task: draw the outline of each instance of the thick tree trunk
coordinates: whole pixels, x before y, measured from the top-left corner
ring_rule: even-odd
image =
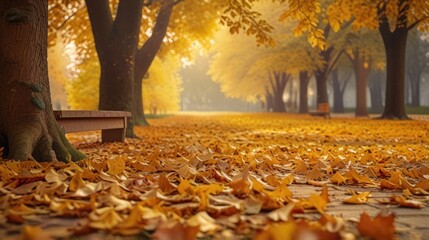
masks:
[[[371,106],[371,111],[374,113],[380,113],[383,111],[382,98],[382,84],[381,73],[375,73],[371,75],[369,83]]]
[[[75,150],[68,142],[54,117],[51,103],[47,65],[47,11],[47,0],[6,0],[0,2],[0,72],[1,76],[0,81],[0,125],[0,147],[4,147],[4,153],[7,158],[18,160],[34,159],[38,161],[49,161],[57,159],[63,161],[83,159],[84,155]]]
[[[362,55],[357,52],[355,52],[353,62],[354,69],[355,73],[356,85],[356,105],[355,116],[360,117],[368,117],[367,102],[367,84],[370,71],[369,67],[365,67],[365,62],[362,56]]]
[[[317,104],[326,103],[328,103],[328,101],[327,80],[331,70],[332,70],[341,55],[341,53],[337,55],[334,60],[332,55],[334,51],[334,47],[331,47],[327,49],[320,52],[320,56],[325,62],[322,67],[318,69],[314,72],[316,81],[317,97]]]
[[[156,23],[154,27],[153,32],[151,36],[136,53],[136,59],[133,85],[134,83],[134,97],[135,105],[133,115],[135,118],[135,122],[139,125],[148,125],[144,115],[143,99],[142,90],[142,83],[143,79],[154,59],[162,44],[164,38],[166,34],[174,4],[174,0],[166,0],[157,17]]]
[[[336,69],[335,68],[332,72],[332,80],[334,102],[333,112],[340,113],[344,113],[344,105],[343,92],[341,86],[341,84],[339,78],[338,70]]]
[[[310,78],[309,77],[308,72],[303,72],[302,70],[299,75],[300,86],[299,99],[299,113],[308,113],[308,86]]]
[[[274,76],[269,75],[270,84],[272,89],[273,103],[273,111],[276,112],[286,112],[285,103],[283,100],[283,96],[285,89],[287,83],[290,78],[290,74],[278,72],[274,71],[272,75]]]
[[[92,29],[94,36],[95,44],[101,67],[99,110],[116,110],[133,112],[133,87],[135,56],[138,42],[138,38],[142,13],[143,1],[141,0],[126,1],[122,0],[119,2],[115,20],[113,18],[110,9],[108,0],[97,1],[85,0],[87,7]],[[134,118],[129,118],[126,137],[134,137]]]
[[[326,103],[328,103],[327,83],[327,79],[325,75],[326,75],[325,71],[321,70],[317,70],[315,73],[316,82],[317,98],[317,104]]]
[[[386,119],[409,119],[405,111],[405,101],[404,97],[405,81],[405,62],[406,46],[408,30],[406,26],[397,27],[392,33],[386,20],[383,20],[379,28],[384,43],[386,54],[386,72],[387,76],[386,83],[386,98],[384,111],[381,118]]]

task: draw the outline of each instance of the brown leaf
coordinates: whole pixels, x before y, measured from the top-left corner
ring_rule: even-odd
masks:
[[[395,229],[394,224],[395,214],[390,214],[386,216],[379,214],[373,219],[365,212],[361,214],[361,217],[357,227],[359,231],[363,236],[378,240],[385,240],[394,239]]]
[[[168,240],[172,239],[179,240],[191,240],[196,239],[197,235],[199,231],[199,226],[191,226],[182,224],[176,221],[169,221],[162,223],[156,230],[156,231],[153,236],[153,239],[162,240]]]
[[[41,240],[41,239],[45,240],[49,240],[53,239],[52,237],[41,228],[37,226],[31,226],[27,225],[23,227],[22,232],[22,239],[25,240]]]
[[[173,193],[173,192],[177,191],[177,187],[172,184],[167,178],[165,174],[162,174],[159,176],[158,185],[160,189],[163,193],[168,195],[169,194]]]
[[[63,173],[59,173],[55,171],[55,170],[51,168],[46,172],[45,179],[48,183],[58,182],[62,182],[66,180],[68,177],[67,175]]]
[[[413,200],[408,200],[404,197],[400,196],[392,196],[390,199],[390,203],[397,204],[398,204],[402,207],[411,208],[415,208],[420,209],[425,207],[425,205],[421,202]]]
[[[343,201],[344,203],[351,204],[363,204],[367,202],[369,197],[371,196],[371,193],[369,192],[363,192],[358,194],[354,194],[351,197],[344,200]]]

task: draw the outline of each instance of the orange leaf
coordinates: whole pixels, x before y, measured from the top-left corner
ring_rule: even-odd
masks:
[[[357,227],[359,231],[363,236],[378,240],[383,240],[394,239],[395,229],[394,225],[394,221],[395,215],[391,214],[386,216],[379,214],[373,219],[365,212],[361,214],[361,217]]]
[[[345,203],[352,204],[362,204],[367,202],[369,197],[371,196],[370,192],[361,192],[363,193],[355,194],[349,198],[348,198],[342,201]]]
[[[37,226],[31,226],[27,225],[23,227],[22,232],[22,239],[25,240],[38,240],[42,239],[47,240],[53,239],[49,234],[43,231],[43,229]]]
[[[338,185],[342,184],[346,182],[346,179],[338,172],[336,172],[330,179],[330,180],[333,184],[337,184]]]
[[[180,222],[174,221],[168,221],[170,222],[165,222],[160,225],[156,230],[156,231],[153,236],[153,239],[165,240],[166,239],[187,240],[197,239],[196,238],[199,231],[199,226],[191,226],[179,223]]]
[[[165,174],[162,174],[159,176],[158,185],[162,192],[168,195],[169,194],[174,193],[172,192],[176,191],[176,187],[172,184],[170,182],[167,178]]]
[[[327,185],[325,184],[322,189],[322,191],[320,195],[328,204],[330,201],[328,191]]]
[[[390,198],[390,202],[393,203],[399,204],[401,207],[412,208],[417,208],[419,209],[424,207],[426,206],[422,203],[417,201],[409,200],[402,196],[393,196]]]
[[[125,170],[125,157],[115,157],[117,158],[107,160],[108,172],[110,175],[118,175],[124,172]]]
[[[306,174],[307,179],[312,180],[320,179],[325,175],[323,174],[322,174],[317,166],[315,166],[311,171]]]

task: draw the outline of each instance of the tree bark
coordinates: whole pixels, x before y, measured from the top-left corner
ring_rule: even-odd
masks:
[[[369,64],[365,67],[365,61],[362,55],[357,51],[355,51],[353,58],[351,58],[354,67],[356,83],[356,105],[355,116],[360,117],[368,117],[367,102],[367,84],[370,71]]]
[[[276,112],[286,112],[285,103],[283,100],[283,95],[287,83],[290,78],[290,74],[278,72],[274,71],[272,75],[275,77],[273,77],[269,75],[270,84],[272,89],[273,103],[273,111]]]
[[[340,113],[344,113],[344,104],[343,93],[341,85],[339,78],[338,69],[334,69],[332,72],[332,80],[334,103],[333,112]]]
[[[164,4],[161,8],[158,14],[154,28],[151,36],[136,53],[135,61],[136,60],[135,66],[134,77],[134,97],[135,105],[133,114],[135,118],[135,122],[139,125],[148,125],[144,115],[143,99],[142,94],[142,83],[143,79],[154,59],[162,44],[167,31],[172,11],[175,4],[173,0],[167,0],[162,3]]]
[[[369,83],[370,95],[371,107],[371,111],[374,113],[381,113],[383,110],[383,106],[382,101],[383,103],[382,92],[382,77],[382,73],[374,73],[370,75]]]
[[[411,105],[416,107],[420,106],[420,86],[422,71],[423,73],[422,69],[418,69],[417,67],[413,68],[414,67],[410,67],[407,72],[408,74],[408,82],[410,90],[411,100]]]
[[[379,30],[383,39],[386,55],[386,95],[384,112],[380,118],[387,119],[409,119],[405,111],[405,101],[404,97],[405,81],[405,66],[406,46],[408,30],[406,26],[399,26],[392,32],[390,31],[389,24],[385,18],[380,24]],[[406,22],[404,19],[402,22]]]
[[[0,72],[1,76],[0,81],[1,86],[0,91],[0,147],[4,148],[3,152],[7,158],[18,160],[26,160],[33,159],[39,161],[49,161],[57,159],[63,161],[84,159],[84,155],[75,150],[66,139],[64,133],[56,121],[53,113],[50,94],[47,65],[47,24],[48,0],[6,0],[0,2]]]
[[[299,113],[308,113],[308,86],[310,79],[308,72],[301,71],[299,75],[300,86],[299,101]]]
[[[110,9],[108,0],[99,1],[85,0],[94,36],[95,45],[99,59],[101,71],[100,80],[99,110],[116,110],[133,112],[133,86],[135,59],[135,54],[138,43],[138,38],[142,13],[143,0],[124,1],[124,0],[119,1],[118,7],[115,20],[114,21]],[[128,120],[126,137],[134,137],[134,119],[133,117]]]

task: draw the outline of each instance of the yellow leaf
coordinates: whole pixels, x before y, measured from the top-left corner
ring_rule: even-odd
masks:
[[[107,160],[108,172],[110,175],[117,175],[122,174],[125,170],[126,163],[125,162],[126,157],[115,157],[117,158]]]

